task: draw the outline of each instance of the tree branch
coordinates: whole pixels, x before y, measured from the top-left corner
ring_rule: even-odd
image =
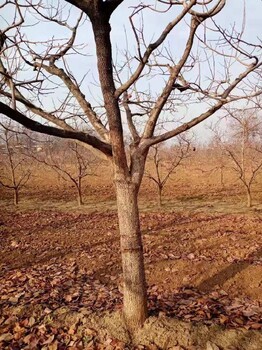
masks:
[[[164,41],[173,28],[182,20],[189,11],[195,4],[197,0],[191,0],[188,5],[184,7],[183,11],[171,22],[168,24],[157,40],[153,43],[149,44],[136,70],[133,75],[129,78],[129,80],[118,88],[116,89],[115,94],[117,98],[125,91],[138,79],[146,65],[152,52],[160,46]]]
[[[66,121],[61,120],[50,113],[46,112],[42,108],[38,107],[31,102],[22,95],[20,91],[16,88],[14,83],[12,81],[12,77],[8,74],[7,73],[6,69],[3,64],[1,58],[0,60],[0,72],[4,77],[6,83],[12,91],[12,94],[9,93],[3,90],[0,90],[1,94],[13,100],[13,98],[17,101],[21,102],[22,104],[28,108],[34,113],[62,128],[69,130],[73,130],[74,129],[65,122]]]
[[[201,22],[196,19],[196,17],[192,17],[191,22],[190,31],[184,52],[180,60],[176,66],[172,68],[170,66],[170,76],[166,85],[163,90],[163,91],[157,100],[154,107],[151,112],[148,120],[143,134],[143,138],[148,138],[152,136],[159,116],[170,94],[174,88],[174,84],[182,68],[186,62],[192,49],[195,33],[197,29]]]
[[[111,146],[108,144],[100,140],[96,137],[83,132],[79,132],[71,130],[66,130],[44,125],[36,121],[30,119],[18,111],[14,110],[4,103],[0,102],[0,113],[21,124],[27,128],[33,131],[63,138],[72,139],[80,141],[93,147],[99,150],[107,156],[111,157],[112,153]]]
[[[109,140],[108,130],[104,126],[96,114],[93,110],[90,103],[86,101],[85,97],[78,86],[73,82],[63,69],[59,68],[54,64],[49,65],[51,66],[46,65],[41,62],[35,62],[35,66],[44,69],[49,73],[58,77],[63,81],[69,90],[76,99],[91,123],[94,128],[101,138],[102,137],[105,141]]]
[[[178,127],[161,135],[155,136],[156,137],[146,138],[140,142],[142,148],[146,147],[146,148],[156,144],[160,142],[165,141],[173,137],[178,135],[183,132],[190,129],[194,126],[205,120],[212,115],[224,105],[228,104],[235,99],[228,98],[232,90],[246,77],[253,71],[258,68],[261,67],[262,63],[258,63],[256,64],[252,64],[232,82],[230,86],[220,95],[220,100],[216,104],[211,107],[205,112],[190,121],[185,123]],[[242,98],[247,98],[246,96]]]

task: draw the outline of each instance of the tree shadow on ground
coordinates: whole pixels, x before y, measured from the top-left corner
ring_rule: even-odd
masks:
[[[164,219],[161,217],[159,218],[159,222],[153,223],[155,224],[150,225],[150,231],[147,226],[145,229],[144,226],[143,217],[141,221],[142,226],[141,233],[143,234],[158,235],[160,230],[161,231],[167,229],[174,228],[174,231],[179,228],[187,225],[198,224],[202,224],[210,222],[214,222],[216,220],[220,220],[227,216],[227,214],[216,214],[208,215],[205,217],[201,216],[200,218],[198,215],[200,213],[195,213],[195,215],[188,216],[184,216],[178,213],[173,215],[175,216],[171,218],[170,219],[170,214],[165,218],[163,218],[167,220],[164,222],[160,222]]]
[[[21,252],[17,250],[16,253],[17,259],[13,253],[13,259],[7,259],[6,261],[8,264],[8,268],[0,272],[0,276],[4,275],[5,271],[10,271],[16,269],[32,267],[36,264],[44,264],[48,263],[54,259],[58,259],[60,261],[64,259],[68,256],[72,254],[76,256],[81,252],[85,252],[89,253],[92,250],[101,246],[106,245],[111,248],[114,243],[118,242],[118,237],[111,237],[102,241],[94,242],[88,244],[82,245],[79,247],[70,246],[66,247],[62,247],[58,250],[54,249],[47,249],[45,248],[41,251],[30,251],[29,255],[27,249]]]
[[[234,278],[237,274],[244,270],[257,261],[261,261],[262,257],[262,248],[258,248],[250,254],[243,260],[239,261],[236,261],[232,263],[228,266],[219,271],[212,276],[205,279],[201,282],[198,286],[199,289],[205,291],[209,291],[213,290],[216,286],[221,286],[230,279]]]

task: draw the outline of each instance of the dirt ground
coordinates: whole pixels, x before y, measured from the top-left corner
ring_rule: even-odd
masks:
[[[149,285],[155,284],[169,291],[188,285],[196,288],[204,292],[210,292],[219,287],[232,296],[241,297],[247,297],[262,302],[262,217],[259,211],[242,214],[207,213],[200,211],[193,212],[179,211],[164,211],[150,212],[146,211],[141,213],[141,217],[147,278]],[[116,283],[120,277],[120,254],[116,212],[111,210],[101,211],[97,210],[89,212],[83,209],[69,212],[54,210],[44,210],[12,211],[1,209],[1,215],[2,247],[0,257],[2,271],[45,263],[51,260],[58,262],[75,260],[80,268],[85,268],[88,272],[105,283]]]
[[[0,307],[0,349],[112,349],[231,350],[262,350],[262,209],[259,186],[255,196],[255,206],[247,210],[243,203],[244,194],[234,184],[223,190],[209,179],[210,183],[204,179],[189,187],[184,182],[174,182],[165,190],[163,207],[159,209],[155,204],[155,188],[150,186],[142,188],[140,200],[140,214],[143,237],[150,317],[131,345],[129,337],[124,328],[120,314],[121,306],[121,269],[116,208],[112,186],[106,181],[98,186],[87,186],[85,193],[85,205],[77,208],[73,190],[64,185],[36,186],[34,191],[27,189],[21,195],[21,203],[17,209],[12,205],[10,193],[0,192],[0,282],[1,286]]]

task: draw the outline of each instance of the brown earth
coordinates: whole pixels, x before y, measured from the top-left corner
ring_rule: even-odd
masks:
[[[41,177],[31,179],[30,186],[22,190],[19,208],[13,208],[10,192],[0,189],[0,283],[1,287],[0,306],[0,349],[42,349],[46,350],[75,349],[133,349],[136,345],[138,349],[209,350],[262,350],[262,212],[260,183],[255,184],[254,207],[248,210],[244,205],[245,195],[233,177],[228,179],[227,186],[222,187],[213,173],[209,176],[201,176],[195,172],[190,174],[190,181],[182,168],[179,180],[173,177],[164,191],[164,206],[160,209],[155,206],[156,188],[145,180],[141,191],[140,206],[150,313],[150,318],[131,344],[119,312],[121,308],[121,269],[116,209],[113,189],[108,177],[92,179],[92,183],[87,182],[84,191],[85,205],[79,209],[76,205],[74,189],[58,179],[50,172],[41,173]]]
[[[178,211],[142,212],[141,217],[147,278],[150,285],[155,284],[162,286],[171,291],[186,285],[195,287],[202,291],[208,292],[220,287],[232,296],[247,297],[262,302],[262,218],[259,211],[251,212],[244,214],[230,214]],[[101,211],[96,210],[89,212],[84,209],[68,212],[56,210],[1,211],[2,249],[0,255],[2,269],[10,270],[48,262],[52,259],[59,262],[70,259],[75,259],[80,268],[85,267],[87,271],[106,283],[119,279],[120,267],[120,254],[116,212],[111,210]]]

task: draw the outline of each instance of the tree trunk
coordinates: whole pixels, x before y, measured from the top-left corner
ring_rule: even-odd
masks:
[[[120,181],[116,181],[117,204],[118,212],[120,236],[123,277],[123,307],[124,317],[128,328],[131,332],[142,326],[147,317],[147,306],[146,287],[144,266],[142,238],[140,228],[138,208],[138,190],[137,186],[125,180]]]
[[[158,206],[161,207],[162,207],[162,187],[158,185]]]
[[[77,187],[78,197],[78,206],[82,206],[83,205],[82,194],[82,190],[81,181],[79,181],[78,185],[75,187]]]
[[[78,206],[82,206],[83,205],[82,194],[80,189],[78,189]]]
[[[14,205],[17,206],[19,202],[19,193],[18,188],[14,188]]]
[[[248,208],[252,207],[252,201],[251,192],[250,188],[247,188],[247,206]]]

